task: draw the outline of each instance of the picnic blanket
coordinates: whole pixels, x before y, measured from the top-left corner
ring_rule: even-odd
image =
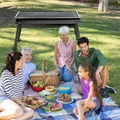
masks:
[[[74,115],[72,111],[75,106],[75,100],[73,103],[65,105],[63,105],[63,109],[55,112],[46,112],[41,109],[39,109],[35,110],[35,114],[33,118],[29,119],[32,120],[77,120],[76,116]],[[120,107],[116,106],[105,106],[99,111],[97,111],[99,112],[95,114],[88,117],[87,118],[86,120],[120,120]]]
[[[45,112],[44,110],[40,109],[35,110],[35,112],[34,117],[29,120],[77,120],[76,116],[73,113],[73,108],[77,107],[76,106],[76,102],[77,98],[81,99],[81,96],[76,93],[73,92],[71,95],[74,100],[71,104],[63,104],[63,109],[59,110],[60,111],[50,112]],[[85,120],[120,120],[120,107],[116,105],[114,101],[110,97],[106,99],[103,99],[103,103],[104,105],[102,109],[97,111],[96,113],[91,113],[91,115]],[[36,92],[34,92],[30,87],[29,89],[24,91],[24,94],[30,96],[38,96],[40,95]]]

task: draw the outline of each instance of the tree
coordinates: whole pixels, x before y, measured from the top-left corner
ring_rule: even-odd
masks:
[[[98,10],[100,11],[107,12],[108,8],[108,0],[99,0]]]

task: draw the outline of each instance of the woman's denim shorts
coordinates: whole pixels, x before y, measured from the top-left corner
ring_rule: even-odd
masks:
[[[91,109],[87,112],[85,114],[86,117],[94,116],[95,115],[97,110],[101,108],[99,100],[98,100],[95,98],[92,99],[96,106],[96,108],[95,109]]]

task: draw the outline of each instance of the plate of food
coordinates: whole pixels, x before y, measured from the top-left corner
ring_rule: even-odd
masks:
[[[53,86],[46,86],[45,89],[49,92],[53,92],[55,89],[55,87]]]
[[[55,88],[54,91],[50,92],[46,90],[41,90],[43,91],[39,92],[39,95],[43,97],[50,95],[53,95],[57,93],[57,90]]]
[[[45,90],[45,85],[43,81],[35,81],[30,83],[32,84],[30,85],[32,89],[36,92],[39,92],[43,90],[44,88]]]
[[[70,95],[66,94],[62,94],[55,100],[58,102],[62,104],[69,104],[73,102],[75,100],[71,98]]]
[[[58,92],[61,94],[70,94],[72,89],[72,86],[66,85],[60,85],[58,88]]]
[[[46,94],[45,99],[49,101],[53,101],[55,97],[54,95],[47,95]]]
[[[51,111],[56,111],[61,109],[62,108],[62,104],[61,104],[58,102],[54,102],[53,106],[51,107]]]
[[[34,96],[23,96],[22,98],[22,102],[27,106],[35,110],[36,109],[47,105],[49,103],[47,101],[43,100],[40,98],[38,98]]]
[[[42,110],[49,112],[53,111],[57,111],[61,109],[62,109],[62,104],[57,102],[51,102],[53,103],[48,103],[47,106],[41,108],[44,109]]]

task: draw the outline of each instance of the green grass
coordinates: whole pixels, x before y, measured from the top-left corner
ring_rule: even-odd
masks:
[[[110,11],[107,13],[101,13],[97,11],[97,9],[84,6],[74,2],[66,2],[58,0],[9,0],[9,2],[4,2],[0,4],[0,7],[4,7],[12,11],[65,11],[78,11],[81,16],[81,19],[79,27],[81,35],[81,36],[85,36],[89,38],[90,40],[90,47],[94,47],[101,50],[102,52],[107,58],[109,66],[109,74],[110,78],[108,82],[108,84],[112,86],[116,89],[117,93],[116,95],[111,94],[112,98],[120,105],[120,94],[119,96],[120,88],[120,36],[120,12],[114,11]],[[33,62],[37,64],[37,69],[41,69],[41,64],[42,60],[46,60],[48,65],[48,69],[50,70],[55,68],[53,61],[54,44],[59,38],[58,32],[58,28],[49,28],[29,29],[25,28],[27,29],[22,29],[21,38],[21,42],[18,43],[18,50],[20,51],[22,47],[31,47],[33,51]],[[0,28],[0,66],[1,70],[4,64],[4,55],[10,51],[13,46],[15,35],[16,30],[16,26],[14,22],[14,20],[10,21],[1,27]],[[70,37],[75,40],[74,28],[70,28]]]

